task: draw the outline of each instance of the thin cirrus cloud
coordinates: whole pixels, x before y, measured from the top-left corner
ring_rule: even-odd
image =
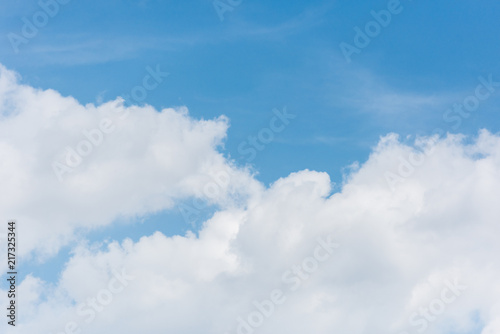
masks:
[[[55,252],[77,227],[110,224],[117,215],[135,215],[174,207],[176,198],[203,195],[203,179],[199,175],[214,175],[221,170],[228,170],[232,178],[217,200],[225,204],[205,223],[197,235],[167,236],[159,232],[144,236],[135,242],[129,239],[113,241],[103,248],[78,239],[58,282],[46,282],[29,274],[20,285],[20,303],[25,313],[16,329],[7,329],[7,333],[59,333],[70,327],[93,333],[173,332],[178,333],[304,333],[430,333],[497,333],[500,329],[500,291],[497,255],[500,251],[497,241],[500,187],[500,136],[484,130],[469,142],[461,135],[417,139],[414,144],[403,144],[394,133],[381,138],[365,163],[351,171],[340,191],[332,194],[330,177],[326,173],[304,170],[280,178],[266,188],[244,169],[237,168],[219,152],[229,124],[225,117],[207,121],[190,119],[185,109],[155,110],[149,106],[125,108],[119,99],[98,106],[81,104],[52,90],[42,91],[19,84],[16,74],[2,67],[0,82],[1,119],[0,146],[3,162],[1,212],[16,216],[26,227],[23,233],[25,251]],[[59,183],[50,164],[66,146],[75,147],[83,139],[82,131],[98,127],[105,117],[114,120],[116,129]],[[338,246],[318,254],[317,249],[331,236]],[[241,202],[227,204],[227,197],[245,195]],[[275,291],[281,292],[278,304],[267,303]],[[121,278],[123,287],[119,289],[117,275]],[[125,120],[118,117],[128,110]]]

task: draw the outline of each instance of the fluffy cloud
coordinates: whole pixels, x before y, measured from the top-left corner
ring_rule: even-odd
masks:
[[[407,334],[496,333],[500,327],[500,269],[497,258],[500,251],[498,240],[500,208],[497,203],[500,193],[500,136],[483,131],[472,140],[450,135],[445,138],[418,138],[412,145],[403,143],[393,134],[383,137],[366,162],[348,175],[340,191],[332,194],[331,181],[326,173],[304,170],[279,179],[267,189],[222,158],[215,148],[224,136],[227,121],[194,121],[181,111],[165,110],[160,113],[148,108],[133,108],[122,129],[111,136],[60,184],[51,171],[52,154],[46,154],[47,141],[60,142],[59,133],[66,134],[70,146],[81,140],[78,123],[94,127],[98,119],[124,107],[117,100],[99,107],[78,105],[74,100],[61,97],[54,92],[42,92],[14,84],[1,83],[2,87],[14,87],[30,98],[47,95],[60,102],[62,112],[53,111],[49,107],[24,137],[13,132],[0,136],[15,140],[1,147],[9,154],[10,182],[19,195],[9,198],[10,207],[31,208],[40,216],[44,207],[39,201],[61,200],[72,203],[61,215],[69,230],[80,224],[92,225],[102,221],[109,222],[115,214],[134,214],[169,207],[176,196],[199,196],[207,180],[196,176],[201,173],[215,175],[228,167],[234,173],[224,191],[215,200],[225,204],[235,191],[247,191],[243,205],[226,205],[205,222],[198,235],[168,237],[158,232],[134,242],[128,239],[97,245],[81,242],[76,246],[57,283],[48,283],[29,275],[19,287],[23,315],[18,326],[6,333],[133,333],[140,332],[193,333],[300,333]],[[7,102],[10,108],[1,125],[34,112],[32,107],[16,111],[16,102]],[[54,187],[43,197],[27,190],[30,181],[39,193],[49,182]],[[15,95],[2,88],[3,95],[15,101]],[[84,198],[95,210],[80,207]]]
[[[229,122],[224,116],[211,120],[197,120],[190,118],[185,108],[157,110],[149,106],[139,107],[125,107],[121,98],[98,106],[91,104],[83,106],[71,97],[64,97],[52,90],[39,90],[19,83],[18,76],[0,65],[0,156],[2,160],[0,171],[0,215],[6,219],[17,218],[22,224],[23,247],[19,249],[22,256],[36,250],[42,254],[53,254],[64,244],[72,240],[75,229],[101,226],[112,223],[117,217],[138,215],[170,208],[178,198],[211,195],[210,201],[227,204],[227,194],[251,191],[252,187],[243,189],[231,187],[243,182],[247,186],[252,183],[251,176],[244,170],[233,167],[218,150],[223,143]],[[212,194],[202,189],[209,179],[219,179],[221,170],[233,183],[220,183],[218,193]]]

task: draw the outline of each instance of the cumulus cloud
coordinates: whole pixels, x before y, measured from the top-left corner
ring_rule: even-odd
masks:
[[[9,96],[10,111],[5,113],[2,123],[23,124],[17,117],[39,117],[25,136],[3,133],[3,154],[9,153],[10,182],[17,195],[10,198],[9,213],[51,212],[42,205],[56,199],[72,204],[60,216],[70,230],[81,223],[91,226],[103,221],[108,222],[117,214],[133,214],[170,207],[175,196],[199,196],[205,180],[196,176],[202,170],[211,176],[228,167],[237,177],[231,177],[219,201],[225,204],[233,189],[248,189],[242,205],[226,205],[205,222],[199,233],[168,237],[158,232],[134,242],[130,239],[113,241],[103,247],[82,241],[75,248],[57,283],[49,283],[29,275],[22,283],[19,303],[27,313],[15,329],[8,329],[7,333],[62,333],[78,330],[91,333],[264,333],[443,334],[496,333],[500,327],[500,269],[497,258],[500,251],[498,240],[500,208],[497,204],[500,193],[500,136],[483,130],[472,140],[456,135],[439,138],[417,138],[413,144],[403,143],[394,133],[383,137],[366,162],[350,172],[339,192],[332,193],[330,177],[325,173],[306,170],[290,174],[265,187],[243,171],[235,168],[216,151],[228,125],[225,120],[195,121],[180,110],[155,111],[149,107],[133,107],[117,139],[109,138],[60,184],[52,173],[48,141],[59,142],[61,136],[74,145],[80,140],[78,123],[94,127],[98,119],[124,107],[117,100],[101,106],[81,106],[72,99],[60,97],[57,93],[2,82],[2,96]],[[11,107],[45,95],[59,102],[60,110]],[[28,191],[29,181],[39,193],[47,184],[53,186],[43,198]],[[99,212],[87,213],[78,200],[98,196],[88,202]],[[2,73],[3,80],[13,79],[11,72]],[[31,225],[41,224],[33,213]],[[27,98],[14,98],[21,91]],[[73,121],[74,131],[67,130]]]
[[[64,97],[54,90],[40,90],[21,84],[18,75],[0,65],[0,155],[2,162],[0,181],[2,188],[0,195],[0,213],[2,217],[15,218],[22,222],[23,247],[19,249],[22,256],[36,250],[42,254],[50,255],[72,239],[75,229],[83,228],[87,229],[112,223],[118,217],[140,215],[172,207],[176,199],[192,196],[203,197],[207,192],[203,189],[208,179],[220,177],[216,174],[223,170],[234,181],[230,184],[221,184],[217,193],[211,195],[210,201],[227,203],[227,194],[251,191],[252,187],[235,189],[230,187],[243,179],[246,186],[253,183],[247,170],[235,168],[220,152],[228,125],[228,119],[222,116],[212,120],[197,120],[190,117],[186,108],[155,110],[152,106],[136,107],[125,107],[121,98],[96,106],[92,104],[82,105],[73,98]]]

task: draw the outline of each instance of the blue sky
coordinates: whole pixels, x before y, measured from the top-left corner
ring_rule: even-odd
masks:
[[[283,175],[305,168],[327,171],[339,181],[341,168],[357,160],[363,160],[381,135],[393,132],[403,135],[427,134],[442,123],[442,112],[477,86],[477,76],[500,73],[497,57],[500,52],[496,37],[500,4],[490,0],[474,6],[467,2],[457,2],[451,10],[448,3],[405,1],[401,3],[404,9],[360,55],[353,55],[353,63],[347,65],[338,46],[343,41],[352,43],[354,26],[362,26],[371,19],[370,11],[386,9],[387,1],[350,3],[313,1],[301,4],[282,2],[265,3],[245,1],[231,12],[226,12],[221,23],[211,2],[192,3],[188,6],[156,1],[145,1],[139,4],[130,2],[118,7],[114,4],[67,4],[60,13],[23,52],[29,58],[20,63],[19,56],[7,55],[6,63],[23,74],[28,83],[45,88],[51,88],[75,97],[83,103],[96,101],[97,95],[106,100],[126,93],[141,80],[146,65],[158,64],[172,75],[145,100],[158,108],[176,105],[187,105],[192,116],[208,118],[223,114],[230,118],[231,126],[226,147],[229,154],[238,160],[237,145],[267,123],[272,109],[286,107],[299,117],[275,142],[258,155],[255,165],[263,182],[271,182]],[[370,108],[370,94],[400,93],[408,95],[408,105],[391,112],[363,112],[362,107]],[[480,127],[498,131],[494,103],[490,100],[459,129],[463,133],[475,133]],[[412,105],[411,96],[430,96],[437,100],[424,107]],[[36,51],[59,47],[66,51],[59,53]],[[99,48],[108,45],[104,52]]]
[[[387,1],[310,1],[301,3],[246,1],[225,14],[222,23],[211,1],[201,1],[184,4],[167,1],[91,1],[81,2],[73,1],[61,6],[59,13],[26,45],[21,45],[19,54],[15,54],[7,38],[2,38],[0,56],[3,64],[21,73],[24,82],[36,87],[53,89],[76,98],[83,103],[109,100],[127,93],[142,80],[146,66],[158,65],[171,74],[159,87],[148,95],[145,102],[158,108],[186,104],[192,116],[208,118],[223,114],[230,118],[231,124],[226,145],[227,153],[238,160],[237,144],[267,123],[273,108],[286,108],[299,116],[276,140],[257,156],[254,164],[264,182],[271,182],[283,175],[305,168],[327,171],[339,182],[341,168],[357,160],[366,160],[368,152],[381,136],[393,131],[404,136],[428,132],[441,125],[443,111],[475,88],[478,76],[500,73],[498,61],[500,46],[497,40],[499,4],[493,0],[475,4],[459,0],[451,8],[447,2],[401,1],[403,9],[359,55],[354,54],[352,63],[347,64],[338,46],[342,42],[352,43],[355,26],[362,26],[371,19],[370,12],[387,8]],[[5,33],[21,31],[23,16],[29,17],[39,9],[35,1],[23,1],[23,6],[3,2],[1,30]],[[461,133],[475,133],[481,127],[497,132],[498,124],[493,99],[489,99],[460,128]],[[390,112],[370,109],[372,94],[406,94],[406,104]],[[412,105],[415,96],[434,98],[428,105]]]
[[[141,84],[149,66],[170,73],[143,101],[159,110],[166,107],[186,106],[194,119],[212,119],[225,114],[231,124],[221,151],[239,166],[249,165],[257,173],[256,179],[267,185],[294,172],[306,169],[328,173],[334,186],[332,192],[339,191],[349,166],[356,162],[364,163],[381,137],[393,132],[412,142],[416,136],[432,134],[436,127],[448,132],[476,136],[481,128],[496,134],[500,130],[499,95],[496,90],[455,127],[443,119],[446,110],[473,94],[483,78],[491,77],[500,83],[499,2],[491,0],[478,2],[459,0],[452,3],[443,1],[400,0],[401,13],[392,15],[390,23],[348,62],[339,47],[342,42],[354,45],[355,27],[363,27],[373,19],[371,11],[387,10],[389,1],[278,1],[244,0],[221,18],[211,0],[185,2],[145,0],[71,1],[59,7],[58,13],[16,52],[8,38],[9,33],[21,34],[24,16],[30,20],[41,9],[37,1],[24,0],[15,2],[3,1],[0,5],[0,63],[23,76],[21,82],[32,87],[57,90],[64,96],[72,96],[84,105],[88,103],[100,104],[130,93],[133,88]],[[194,226],[187,223],[176,209],[152,213],[132,219],[118,219],[113,225],[80,232],[90,241],[119,240],[129,236],[135,241],[158,230],[168,235],[182,234],[191,229],[198,230],[217,207],[203,208]],[[237,148],[250,136],[255,136],[274,117],[273,110],[285,109],[296,116],[251,162]],[[66,246],[46,264],[30,262],[27,270],[54,284],[71,254]]]

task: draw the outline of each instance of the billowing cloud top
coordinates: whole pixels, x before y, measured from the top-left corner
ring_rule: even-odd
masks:
[[[3,217],[15,218],[24,223],[22,255],[35,250],[44,254],[52,254],[72,239],[75,229],[107,225],[120,216],[135,216],[172,207],[175,199],[190,196],[204,196],[203,188],[208,180],[221,178],[217,175],[222,171],[234,181],[229,185],[219,182],[222,189],[210,199],[220,203],[229,192],[250,191],[255,184],[246,171],[235,169],[217,150],[226,135],[228,120],[224,117],[212,120],[195,120],[189,117],[185,108],[163,110],[159,113],[151,107],[125,107],[121,98],[98,106],[91,104],[83,106],[71,97],[64,97],[52,90],[39,90],[18,83],[16,74],[0,66],[0,154],[2,158],[0,208]],[[228,189],[243,182],[251,188]]]
[[[171,208],[177,199],[206,194],[205,185],[225,170],[230,176],[220,192],[210,199],[222,206],[196,235],[168,237],[159,232],[136,241],[119,239],[103,248],[83,242],[76,246],[57,283],[48,283],[30,274],[19,287],[23,312],[19,325],[6,333],[204,333],[350,333],[355,334],[474,333],[491,334],[500,332],[500,275],[498,238],[500,209],[500,137],[483,130],[472,142],[465,142],[463,137],[420,138],[410,145],[402,143],[393,133],[381,139],[366,163],[352,170],[340,192],[331,194],[331,180],[326,173],[304,170],[279,179],[266,189],[245,170],[236,167],[218,151],[228,126],[226,118],[204,121],[191,119],[185,109],[157,111],[150,107],[125,107],[120,99],[98,106],[84,106],[53,91],[41,91],[19,84],[15,74],[1,67],[0,88],[1,119],[0,126],[1,183],[3,188],[0,209],[2,217],[15,217],[28,227],[23,238],[26,255],[35,250],[49,255],[73,238],[75,229],[110,224],[117,216],[134,215]]]

